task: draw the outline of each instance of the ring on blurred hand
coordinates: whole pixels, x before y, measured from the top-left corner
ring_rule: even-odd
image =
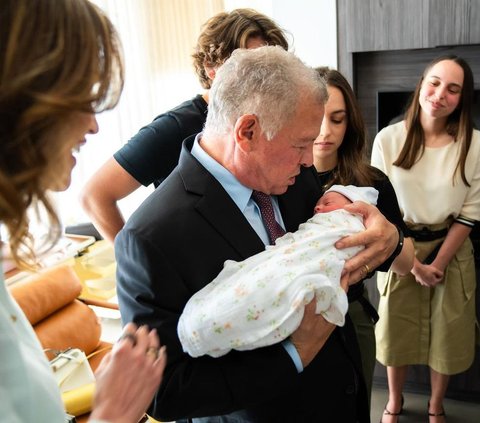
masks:
[[[154,359],[157,359],[159,354],[159,348],[153,347],[148,347],[146,351],[146,355],[150,355],[154,357]]]
[[[125,332],[127,333],[122,334],[119,338],[117,342],[119,342],[124,339],[129,339],[133,344],[135,347],[137,340],[135,334],[129,332]]]
[[[370,269],[368,265],[366,264],[364,264],[363,267],[363,269],[362,269],[365,273],[366,275],[370,273],[371,270]]]

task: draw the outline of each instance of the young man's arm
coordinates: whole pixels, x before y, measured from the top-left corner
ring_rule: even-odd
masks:
[[[82,206],[96,228],[104,238],[113,243],[114,239],[117,234],[123,227],[125,223],[124,219],[118,206],[118,201],[127,196],[139,188],[142,185],[134,178],[112,157],[89,179],[89,180],[82,190],[80,197],[80,201]]]

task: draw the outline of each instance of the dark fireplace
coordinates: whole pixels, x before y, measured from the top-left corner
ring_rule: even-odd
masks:
[[[378,132],[383,128],[402,119],[406,108],[414,91],[379,91],[377,94],[377,103],[376,107],[377,111],[377,116],[376,131]]]

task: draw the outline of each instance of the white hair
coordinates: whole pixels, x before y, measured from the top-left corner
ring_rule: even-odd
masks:
[[[277,46],[267,46],[254,49],[236,49],[229,59],[221,66],[217,72],[209,94],[208,114],[204,130],[204,136],[215,135],[225,135],[233,128],[238,118],[246,114],[253,114],[257,116],[264,134],[268,140],[272,139],[278,132],[295,114],[298,104],[306,95],[310,96],[320,104],[324,104],[328,97],[325,80],[313,69],[307,66],[293,54]]]

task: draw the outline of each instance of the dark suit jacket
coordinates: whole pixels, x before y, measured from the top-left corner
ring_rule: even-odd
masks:
[[[183,352],[176,331],[178,319],[188,299],[217,276],[227,259],[242,260],[263,250],[264,245],[236,205],[222,187],[189,152],[194,139],[189,137],[183,145],[179,165],[157,190],[134,213],[116,239],[115,246],[119,303],[123,322],[131,321],[157,328],[162,344],[167,345],[168,361],[163,382],[148,412],[156,419],[173,420],[184,417],[223,415],[242,408],[252,422],[370,422],[355,333],[349,321],[345,328],[336,329],[315,359],[301,374],[297,373],[294,363],[281,344],[244,352],[234,351],[220,358],[202,357],[193,359]],[[313,169],[304,169],[288,192],[278,199],[287,230],[293,231],[312,215],[315,202],[322,193]]]

